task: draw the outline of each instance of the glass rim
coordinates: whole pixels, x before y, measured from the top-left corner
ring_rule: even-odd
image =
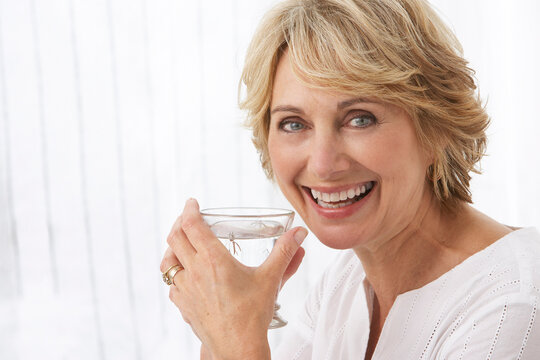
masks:
[[[212,216],[244,218],[263,217],[275,217],[290,216],[295,214],[293,210],[281,208],[267,207],[215,207],[211,208],[206,208],[199,211],[202,216]],[[259,213],[242,213],[231,213],[232,210],[251,211],[262,211]]]

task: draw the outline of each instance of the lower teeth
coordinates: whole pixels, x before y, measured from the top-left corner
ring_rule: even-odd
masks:
[[[329,203],[325,203],[324,201],[319,200],[318,203],[321,207],[328,208],[339,208],[350,205],[356,201],[348,201],[343,203],[333,204]]]

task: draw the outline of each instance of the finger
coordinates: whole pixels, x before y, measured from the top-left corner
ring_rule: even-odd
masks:
[[[176,265],[180,265],[183,266],[174,253],[170,247],[168,247],[162,259],[160,266],[160,270],[162,273],[166,271],[172,266]]]
[[[172,278],[170,278],[173,286],[177,288],[179,288],[178,285],[180,282],[183,277],[184,279],[185,273],[185,268],[181,265],[180,264],[181,268],[179,270],[174,273]]]
[[[194,334],[202,341],[201,337],[194,326],[194,323],[196,323],[197,319],[194,315],[189,309],[189,300],[187,300],[185,294],[183,294],[182,290],[175,286],[171,286],[169,292],[169,298],[175,305],[179,310],[183,319],[191,328]]]
[[[197,251],[206,251],[210,249],[215,249],[219,251],[227,251],[211,230],[207,223],[204,220],[200,212],[198,202],[194,199],[187,199],[185,207],[182,216],[182,229],[192,245]]]
[[[181,226],[182,222],[182,215],[176,221],[171,230],[167,238],[167,242],[172,251],[176,257],[185,268],[189,268],[192,260],[196,253],[196,250],[188,239]]]
[[[296,273],[300,265],[301,264],[305,254],[305,252],[304,248],[300,247],[295,254],[292,259],[284,273],[283,278],[281,283],[281,287],[283,287],[286,282]]]
[[[301,244],[307,235],[307,229],[300,227],[298,227],[287,232],[277,239],[273,249],[266,261],[261,266],[262,270],[267,272],[271,276],[279,276],[280,281],[283,276],[287,268],[293,259]]]
[[[179,291],[177,287],[173,286],[171,286],[169,290],[169,298],[172,303],[178,308],[181,314],[184,321],[189,325],[191,325],[190,320],[187,315],[185,308],[185,305],[183,305],[183,301],[181,292]]]
[[[184,266],[178,261],[176,257],[169,248],[168,248],[161,265],[160,269],[163,273],[162,277],[164,281],[167,285],[175,285],[175,279],[178,274],[184,270]]]

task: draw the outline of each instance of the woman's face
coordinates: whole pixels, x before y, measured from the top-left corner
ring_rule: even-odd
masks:
[[[398,234],[414,221],[423,204],[429,202],[431,192],[424,178],[431,158],[422,150],[416,136],[413,123],[405,111],[396,106],[381,102],[367,96],[353,97],[305,86],[293,73],[286,52],[279,62],[275,78],[271,106],[271,117],[268,144],[270,158],[276,181],[284,194],[319,240],[328,246],[339,249],[359,247],[384,241]]]

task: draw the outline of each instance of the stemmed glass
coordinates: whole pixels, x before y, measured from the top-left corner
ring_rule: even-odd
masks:
[[[236,259],[246,266],[256,267],[261,265],[269,255],[277,239],[290,228],[294,217],[294,212],[290,210],[274,208],[240,207],[231,207],[229,208],[213,208],[201,210],[201,215],[215,235]],[[268,329],[284,327],[287,323],[279,314],[280,305],[276,302],[274,306],[274,314]]]

